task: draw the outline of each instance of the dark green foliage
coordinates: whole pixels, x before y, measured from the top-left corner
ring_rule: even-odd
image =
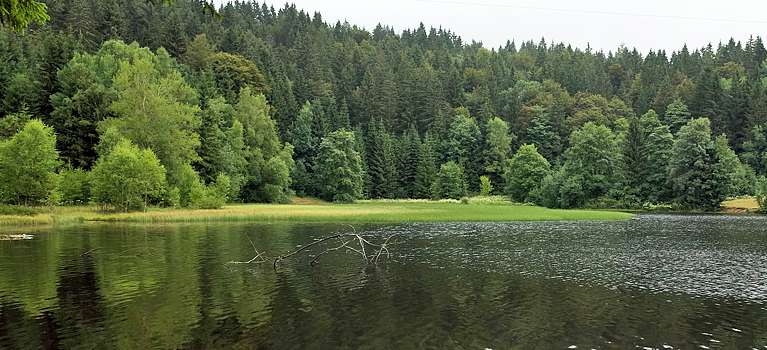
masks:
[[[426,134],[424,141],[420,146],[416,171],[413,197],[422,199],[431,197],[431,189],[437,173],[437,156],[435,152],[436,142],[430,134]]]
[[[667,186],[668,166],[673,144],[673,137],[669,131],[669,127],[659,121],[657,115],[652,109],[639,118],[631,118],[628,128],[622,139],[621,170],[620,174],[624,187],[621,194],[621,201],[627,206],[640,207],[648,203],[659,203],[669,200],[669,190]]]
[[[368,194],[370,198],[393,198],[396,194],[398,183],[397,179],[396,156],[392,141],[392,137],[384,128],[383,122],[380,120],[371,122],[368,131],[366,151],[368,171]]]
[[[314,117],[311,104],[306,102],[293,122],[289,135],[289,140],[294,148],[295,169],[292,175],[292,188],[300,195],[317,195],[317,192],[312,174],[314,170],[314,163],[318,144],[318,140],[314,134],[312,128]]]
[[[254,95],[247,86],[239,93],[239,100],[235,108],[235,119],[242,124],[245,155],[247,163],[246,178],[242,190],[242,200],[252,202],[285,202],[291,194],[290,187],[291,180],[290,174],[294,166],[292,145],[282,143],[279,138],[276,124],[269,114],[270,108],[263,94]]]
[[[432,186],[432,198],[437,199],[459,199],[467,195],[466,181],[463,169],[457,162],[449,161],[446,163],[442,164],[436,176]]]
[[[543,178],[541,182],[540,189],[532,194],[538,204],[551,208],[571,208],[580,207],[584,205],[587,199],[582,185],[583,179],[579,176],[569,176],[565,172],[563,168],[553,172]]]
[[[539,190],[542,181],[550,172],[550,164],[543,156],[539,154],[535,145],[526,145],[520,147],[511,160],[506,163],[504,176],[506,185],[504,193],[510,196],[514,201],[521,202],[527,202],[532,200],[535,193]]]
[[[222,93],[231,101],[235,100],[240,90],[245,87],[249,87],[254,94],[266,93],[268,90],[264,76],[255,64],[255,63],[239,55],[222,52],[218,52],[207,57],[208,63],[218,87],[222,88]]]
[[[467,178],[472,179],[477,179],[483,173],[481,152],[482,144],[482,136],[476,120],[468,115],[460,112],[454,117],[454,121],[450,124],[450,128],[447,136],[443,141],[442,150],[441,154],[444,161],[453,161],[460,165],[464,170]],[[469,190],[477,190],[478,184],[470,184]]]
[[[488,174],[490,180],[494,183],[502,187],[503,183],[503,177],[506,161],[510,158],[512,140],[507,123],[498,117],[495,117],[488,120],[485,130],[486,135],[485,140],[485,164],[484,173]]]
[[[567,179],[563,184],[572,187],[571,182],[579,182],[583,194],[587,200],[594,199],[606,195],[613,187],[617,178],[620,152],[614,133],[607,127],[588,122],[582,127],[572,133],[570,141],[571,147],[565,152],[565,161],[563,169]],[[571,179],[579,179],[577,181]]]
[[[354,133],[342,129],[331,133],[323,139],[319,146],[317,163],[318,169],[318,186],[321,198],[329,201],[340,202],[351,202],[362,197],[363,184],[363,173],[362,161],[356,149]]]
[[[720,160],[715,143],[711,138],[711,123],[706,117],[692,120],[680,129],[677,139],[674,144],[670,166],[669,180],[672,187],[675,203],[682,208],[691,208],[714,209],[718,208],[722,200],[726,198],[729,185],[727,172],[733,170],[720,167]]]
[[[56,187],[56,180],[55,169],[59,164],[58,153],[55,148],[56,138],[53,129],[45,125],[40,121],[35,119],[28,122],[16,135],[0,143],[0,200],[4,203],[12,204],[37,205],[45,203]]]
[[[461,166],[471,192],[477,192],[484,174],[498,191],[505,190],[503,172],[512,145],[535,144],[540,154],[562,170],[545,177],[547,185],[527,192],[525,201],[546,193],[552,206],[567,207],[613,202],[634,206],[672,200],[672,180],[667,170],[672,138],[691,118],[709,117],[715,135],[726,134],[729,148],[717,141],[717,169],[731,168],[728,176],[710,171],[705,176],[725,176],[728,196],[753,192],[754,174],[767,175],[767,56],[761,38],[689,50],[686,46],[670,55],[663,51],[614,50],[609,54],[546,41],[514,43],[492,50],[464,41],[449,30],[423,27],[398,33],[384,24],[370,31],[346,23],[328,24],[291,4],[277,10],[251,0],[222,5],[222,17],[213,21],[198,1],[158,1],[154,0],[47,1],[51,21],[28,31],[17,31],[43,17],[27,16],[16,22],[0,12],[0,138],[11,138],[34,115],[53,127],[62,160],[71,167],[88,170],[126,137],[139,147],[151,149],[163,163],[170,186],[159,195],[163,204],[217,207],[223,197],[210,195],[220,174],[229,178],[227,201],[285,201],[295,191],[302,195],[320,195],[317,179],[320,142],[336,130],[355,130],[354,148],[361,158],[365,195],[372,198],[429,197],[439,164],[452,161]],[[195,196],[212,199],[202,206],[193,204]],[[662,122],[647,112],[657,110]]]
[[[416,181],[418,170],[418,166],[421,144],[420,137],[414,125],[403,135],[400,142],[401,148],[397,155],[399,159],[398,169],[399,181],[399,196],[405,198],[414,198],[416,194]]]

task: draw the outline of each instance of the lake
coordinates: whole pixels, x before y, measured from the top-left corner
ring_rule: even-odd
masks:
[[[708,349],[767,349],[767,217],[645,215],[623,222],[449,223],[357,226],[356,230],[377,238],[401,232],[389,259],[371,267],[354,254],[339,251],[324,255],[317,265],[311,267],[309,254],[283,261],[275,271],[270,262],[258,264],[231,264],[254,257],[252,245],[274,257],[328,235],[352,230],[344,225],[308,224],[125,225],[95,224],[17,232],[31,234],[31,239],[0,241],[0,348],[5,349],[417,349]]]

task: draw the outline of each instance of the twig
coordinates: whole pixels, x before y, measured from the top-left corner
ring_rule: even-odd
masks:
[[[254,257],[247,261],[231,261],[227,263],[230,264],[249,264],[254,262],[258,263],[262,263],[266,261],[267,260],[263,257],[263,253],[259,252],[256,247],[252,240],[251,240],[249,236],[246,236],[248,239],[256,255]],[[257,261],[255,260],[260,259]]]

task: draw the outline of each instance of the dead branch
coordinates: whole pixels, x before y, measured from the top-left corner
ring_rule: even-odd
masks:
[[[310,262],[311,267],[316,265],[323,256],[338,251],[350,252],[360,256],[366,264],[378,264],[383,256],[387,259],[392,258],[389,250],[389,246],[399,234],[393,234],[388,236],[380,243],[374,243],[372,237],[359,234],[353,226],[349,225],[353,233],[340,233],[318,239],[295,250],[282,255],[279,255],[273,259],[273,267],[276,271],[278,264],[282,261],[299,255],[305,253],[309,253],[312,248],[323,249],[314,256]],[[246,261],[231,261],[227,264],[242,264],[261,263],[265,262],[269,259],[264,253],[259,251],[248,235],[248,239],[253,249],[255,255],[250,259]],[[327,246],[333,241],[337,241],[338,245]]]
[[[258,250],[253,242],[248,235],[247,237],[256,255],[254,257],[247,261],[231,261],[227,263],[230,264],[240,264],[261,263],[266,262],[267,260],[263,255],[263,253],[258,251]]]

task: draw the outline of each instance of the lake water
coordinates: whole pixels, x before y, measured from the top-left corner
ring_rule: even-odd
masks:
[[[0,349],[62,348],[67,349],[626,349],[630,348],[663,349],[767,349],[767,218],[715,216],[652,216],[622,222],[486,223],[415,224],[357,226],[357,230],[376,237],[401,232],[400,242],[391,248],[392,260],[369,267],[353,254],[329,253],[313,268],[307,255],[283,262],[275,272],[271,264],[228,264],[249,259],[254,255],[249,238],[258,249],[275,256],[327,235],[351,230],[344,225],[291,224],[158,225],[152,226],[101,224],[22,232],[34,234],[30,240],[0,241]]]

